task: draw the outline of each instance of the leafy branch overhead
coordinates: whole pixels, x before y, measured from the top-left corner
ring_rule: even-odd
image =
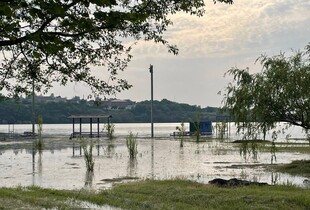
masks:
[[[240,128],[245,127],[253,129],[254,126],[257,131],[265,132],[273,128],[277,122],[286,122],[290,125],[301,126],[308,134],[310,127],[310,48],[310,43],[304,52],[295,52],[292,56],[288,57],[281,53],[280,55],[269,57],[263,55],[257,59],[263,67],[261,72],[254,74],[250,74],[248,69],[231,68],[227,73],[233,76],[233,82],[228,85],[224,97],[224,103],[225,107],[234,118],[234,119],[240,126]]]
[[[171,53],[177,54],[178,50],[175,45],[170,44],[162,35],[172,23],[168,16],[179,12],[185,12],[193,15],[202,16],[204,12],[204,0],[167,0],[163,1],[147,0],[132,1],[126,0],[89,0],[85,1],[71,0],[67,1],[61,0],[26,0],[16,1],[0,1],[0,48],[2,52],[0,70],[0,89],[9,91],[12,95],[30,91],[29,90],[34,79],[37,90],[46,90],[51,87],[53,82],[60,82],[63,86],[69,82],[84,82],[92,88],[94,94],[112,94],[132,87],[126,80],[117,77],[119,71],[123,71],[132,57],[130,53],[131,47],[139,40],[153,41],[165,45]],[[95,77],[90,70],[90,66],[103,66],[108,72],[108,79]],[[232,3],[232,0],[212,0],[215,2]]]

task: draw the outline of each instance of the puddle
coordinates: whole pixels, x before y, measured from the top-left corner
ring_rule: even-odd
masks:
[[[191,139],[185,138],[184,147],[180,148],[180,142],[168,135],[173,131],[178,124],[161,124],[159,137],[152,140],[148,136],[138,135],[138,154],[136,160],[130,161],[126,145],[126,137],[131,129],[141,130],[145,133],[149,127],[144,124],[136,124],[134,125],[123,125],[123,130],[116,134],[117,138],[112,141],[104,138],[93,140],[94,144],[93,154],[95,163],[93,174],[87,173],[84,158],[77,142],[69,139],[69,135],[55,138],[44,137],[44,149],[41,153],[32,151],[33,140],[26,139],[22,141],[0,141],[0,165],[2,169],[0,176],[0,186],[24,186],[37,185],[43,187],[59,189],[79,189],[83,188],[97,190],[112,187],[114,183],[135,181],[141,179],[164,179],[183,178],[205,183],[215,178],[231,179],[232,178],[245,179],[249,181],[264,182],[271,184],[293,184],[301,186],[306,186],[304,177],[294,176],[268,171],[265,166],[271,164],[271,153],[258,152],[257,159],[248,158],[244,159],[236,145],[210,138],[206,139],[198,144]],[[276,156],[276,164],[289,163],[294,160],[309,159],[309,154],[278,152]],[[66,132],[70,132],[70,124]]]

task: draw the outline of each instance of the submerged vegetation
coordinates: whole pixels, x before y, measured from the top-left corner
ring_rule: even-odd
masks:
[[[137,149],[137,135],[135,135],[131,132],[130,132],[128,137],[126,137],[126,143],[128,150],[130,159],[135,159],[138,152]]]
[[[293,163],[288,164],[284,164],[275,166],[274,169],[280,172],[287,173],[294,175],[301,175],[310,178],[310,159],[308,160],[298,160],[291,162]]]
[[[216,132],[217,138],[224,139],[224,135],[227,134],[228,129],[228,125],[227,121],[223,120],[225,121],[220,122],[216,122],[215,128]]]
[[[66,209],[75,208],[86,208],[95,206],[99,208],[105,205],[113,206],[124,209],[308,209],[310,205],[310,189],[304,189],[291,186],[254,186],[244,187],[224,188],[182,180],[166,180],[162,181],[154,180],[147,180],[145,181],[135,182],[117,185],[109,190],[103,190],[98,192],[86,191],[74,191],[62,190],[44,189],[36,187],[0,188],[0,210],[9,207],[14,209],[21,208],[35,209],[50,208]]]
[[[180,143],[180,147],[183,147],[184,145],[184,136],[186,131],[185,129],[184,122],[182,122],[181,125],[176,127],[176,131],[177,130]]]
[[[37,141],[36,141],[34,146],[36,150],[37,150],[41,153],[43,149],[44,146],[43,141],[42,135],[43,127],[43,119],[41,115],[39,115],[38,118],[38,132]]]
[[[88,145],[88,141],[83,138],[80,138],[80,143],[83,150],[84,156],[87,172],[93,172],[94,170],[94,162],[93,153],[94,143],[92,142],[91,141]]]
[[[114,134],[115,130],[115,126],[114,123],[109,122],[109,123],[105,125],[105,129],[107,130],[109,139],[111,140],[115,137]]]
[[[199,142],[200,140],[201,133],[200,126],[201,113],[199,112],[197,112],[196,115],[196,119],[194,123],[193,123],[195,127],[195,132],[194,134],[196,138],[196,142]]]

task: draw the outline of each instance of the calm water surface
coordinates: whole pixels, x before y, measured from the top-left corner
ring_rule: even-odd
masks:
[[[61,189],[79,189],[83,188],[98,189],[110,187],[115,183],[125,181],[132,181],[138,179],[166,179],[179,177],[205,183],[215,178],[239,178],[254,181],[267,182],[271,184],[292,184],[303,185],[304,177],[295,177],[280,173],[274,173],[267,170],[262,164],[271,164],[271,154],[260,152],[256,160],[250,156],[246,157],[240,156],[239,149],[236,144],[229,143],[234,139],[241,138],[234,134],[235,130],[232,125],[230,138],[222,141],[210,137],[199,143],[190,138],[186,138],[184,147],[180,148],[178,139],[169,136],[179,124],[170,123],[166,124],[155,124],[155,139],[150,139],[150,124],[115,124],[115,131],[116,138],[112,141],[105,138],[93,139],[95,145],[94,149],[95,167],[93,174],[87,174],[84,160],[77,141],[68,139],[72,130],[72,125],[43,125],[44,139],[44,149],[41,154],[33,150],[33,139],[8,139],[0,141],[0,165],[1,169],[0,180],[0,186],[26,186],[33,185]],[[130,131],[138,135],[138,155],[135,161],[130,161],[125,141]],[[292,153],[276,153],[276,163],[288,163],[293,160],[310,159],[310,154]],[[299,128],[292,128],[289,132],[291,141],[297,138],[304,138],[304,134]],[[31,129],[31,125],[14,125],[14,133],[22,133]],[[0,125],[0,132],[8,132],[8,125]],[[279,140],[288,141],[283,134],[279,134]],[[83,130],[89,129],[85,126]]]

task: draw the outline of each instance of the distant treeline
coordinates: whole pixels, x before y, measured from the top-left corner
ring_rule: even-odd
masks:
[[[150,101],[134,102],[134,106],[129,109],[109,109],[104,102],[98,103],[82,99],[80,100],[52,101],[44,102],[37,101],[35,104],[35,115],[37,116],[42,115],[44,123],[70,123],[73,121],[67,117],[71,115],[94,114],[103,114],[112,115],[112,122],[119,123],[144,122],[150,122],[150,113],[151,105]],[[219,108],[211,107],[202,108],[198,106],[173,102],[166,99],[153,102],[153,118],[154,122],[183,122],[193,121],[196,119],[197,113],[200,113],[200,120],[210,120],[215,121],[218,115],[224,115],[219,113]],[[21,99],[17,100],[13,99],[2,99],[0,102],[0,123],[31,123],[32,115],[32,105],[31,100],[27,99]]]

